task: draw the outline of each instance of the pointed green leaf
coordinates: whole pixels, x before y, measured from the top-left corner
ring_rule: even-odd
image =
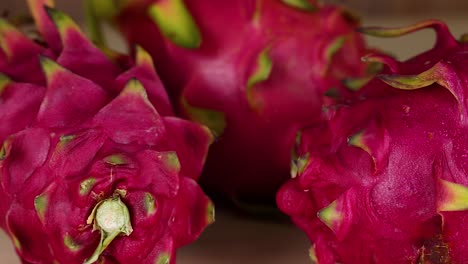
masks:
[[[145,88],[141,82],[137,79],[135,78],[131,78],[127,83],[119,96],[120,97],[130,95],[134,95],[139,97],[149,106],[156,112],[158,112],[156,110],[148,98],[148,95]]]
[[[182,107],[186,112],[190,119],[197,122],[205,125],[211,130],[212,130],[215,136],[221,136],[226,128],[226,120],[224,112],[208,109],[191,106],[183,96],[181,102]]]
[[[117,165],[123,165],[128,164],[127,158],[124,155],[120,154],[116,154],[108,156],[103,159],[104,161],[105,162],[109,164],[114,166]]]
[[[308,0],[282,0],[282,2],[292,7],[294,7],[302,10],[311,11],[315,11],[316,9],[316,7],[312,5],[310,1]]]
[[[367,63],[369,64],[368,73],[372,75],[377,73],[381,71],[383,67],[383,65],[387,65],[393,73],[394,72],[399,72],[400,64],[402,64],[398,61],[392,56],[385,54],[375,54],[371,53],[361,58],[362,61]],[[377,66],[372,66],[372,64],[376,65]],[[369,73],[369,71],[372,71],[372,73]]]
[[[54,8],[49,7],[45,6],[46,11],[49,16],[58,29],[60,36],[63,42],[66,38],[68,32],[72,31],[77,32],[80,34],[82,34],[80,27],[66,14]]]
[[[137,95],[143,98],[148,103],[152,106],[148,99],[148,97],[145,89],[143,85],[140,81],[135,78],[134,78],[130,80],[129,80],[125,86],[121,93],[121,95],[131,95],[129,94]]]
[[[454,93],[454,89],[450,87],[446,81],[446,77],[449,77],[453,71],[443,62],[439,62],[429,69],[421,73],[413,75],[387,74],[381,74],[377,76],[381,80],[393,87],[404,90],[413,90],[423,88],[433,84],[437,83],[445,87],[457,98],[459,97]]]
[[[435,30],[436,34],[436,39],[435,48],[439,48],[445,49],[459,45],[457,41],[450,32],[446,24],[441,21],[437,20],[426,20],[406,27],[385,28],[379,27],[366,27],[356,30],[365,34],[377,37],[398,37],[404,35],[427,28],[431,28]]]
[[[380,73],[383,69],[383,64],[381,62],[375,61],[369,61],[367,65],[366,73],[372,76],[373,76],[378,73]]]
[[[118,15],[121,10],[132,1],[126,0],[87,0],[86,3],[90,9],[91,10],[100,18],[111,19]]]
[[[154,71],[155,70],[154,67],[153,60],[150,54],[140,46],[138,44],[136,47],[136,64],[140,66],[143,66],[148,67],[152,70]]]
[[[348,144],[362,149],[371,157],[374,164],[375,172],[380,171],[388,162],[388,151],[390,144],[390,138],[386,129],[379,122],[375,121],[376,122],[370,122],[365,129],[353,135],[348,138]]]
[[[461,211],[468,210],[468,187],[463,185],[451,182],[444,180],[440,180],[440,194],[438,206],[438,211]]]
[[[294,145],[293,146],[291,149],[291,153],[292,161],[299,158],[299,150],[302,139],[302,132],[301,130],[297,130],[295,137]]]
[[[378,37],[398,37],[410,33],[423,29],[427,28],[446,27],[446,26],[443,22],[436,20],[427,20],[409,26],[403,27],[386,28],[384,27],[363,27],[358,29],[358,32],[368,35]]]
[[[326,49],[325,52],[325,58],[328,66],[329,65],[330,65],[334,55],[343,47],[346,41],[346,37],[344,36],[340,36],[335,39],[332,42]]]
[[[318,212],[318,218],[326,225],[336,233],[336,229],[343,219],[343,217],[342,213],[337,210],[337,202],[335,201],[328,206]]]
[[[151,107],[152,110],[157,113],[157,111],[149,100],[148,95],[145,88],[141,82],[137,79],[133,78],[129,80],[120,94],[119,97],[124,97],[130,95],[136,96],[141,98],[147,106]]]
[[[11,139],[7,138],[2,144],[2,145],[0,149],[0,161],[4,160],[5,158],[8,154],[10,150],[11,146]]]
[[[161,253],[158,257],[155,263],[158,264],[169,264],[170,262],[170,254],[168,253]]]
[[[22,248],[21,244],[19,240],[15,235],[11,233],[10,236],[13,242],[13,244],[16,250],[17,250],[21,252]]]
[[[103,21],[110,21],[116,17],[126,6],[130,1],[128,0],[85,0],[84,6],[85,8],[85,16],[86,28],[90,37],[94,43],[100,46],[105,46],[104,35],[102,31],[102,27]]]
[[[67,249],[68,248],[70,251],[75,252],[76,252],[82,249],[82,246],[80,245],[75,241],[73,239],[70,235],[66,234],[64,238],[63,242]]]
[[[256,84],[263,81],[267,80],[269,78],[272,68],[273,64],[268,54],[269,52],[269,48],[265,48],[259,55],[257,59],[255,69],[249,78],[247,82],[247,88],[251,88]]]
[[[45,194],[41,194],[35,198],[34,203],[35,209],[40,220],[44,223],[45,214],[48,204],[48,198]]]
[[[369,82],[373,79],[374,76],[366,76],[368,77],[356,78],[349,78],[342,80],[343,85],[349,89],[349,90],[356,91],[360,90],[363,87]]]
[[[381,80],[393,87],[404,90],[413,90],[429,86],[439,81],[440,77],[437,72],[435,66],[427,71],[417,75],[399,75],[395,74],[391,75],[382,75],[384,74],[378,76]]]
[[[6,150],[4,144],[2,144],[2,147],[0,149],[0,161],[4,160],[6,156]]]
[[[291,167],[291,178],[295,178],[299,175],[302,174],[307,167],[310,162],[310,155],[311,154],[307,153],[306,154],[302,156],[292,160]]]
[[[43,56],[39,56],[42,69],[44,72],[46,76],[47,81],[50,82],[58,73],[66,71],[68,71],[60,65],[55,62],[47,57]]]
[[[183,0],[161,0],[151,5],[149,9],[149,15],[158,26],[164,36],[165,36],[178,46],[191,49],[198,48],[201,44],[202,38],[199,29],[189,11],[185,5]]]
[[[259,108],[258,102],[255,101],[254,95],[254,91],[253,89],[255,85],[268,79],[272,71],[273,63],[269,55],[270,48],[268,47],[261,51],[257,58],[255,67],[252,73],[248,79],[247,82],[246,96],[250,106],[255,109]]]
[[[348,144],[353,146],[358,147],[369,153],[371,153],[369,146],[366,145],[364,138],[364,131],[361,131],[357,133],[348,138]]]
[[[94,178],[89,178],[85,180],[83,180],[80,184],[80,188],[79,192],[81,196],[83,196],[89,194],[89,193],[96,182],[96,179]]]
[[[404,90],[413,90],[426,87],[436,83],[448,90],[454,97],[457,100],[460,112],[460,119],[466,121],[467,112],[467,108],[465,96],[465,87],[461,85],[460,78],[457,74],[457,72],[448,62],[440,61],[431,68],[417,75],[400,75],[396,74],[390,75],[377,75],[381,80],[393,87]]]
[[[113,6],[109,8],[103,7],[114,1],[108,0],[85,0],[84,5],[84,16],[86,28],[86,32],[94,44],[101,46],[105,46],[105,40],[103,32],[102,23],[103,19],[107,18],[107,14],[113,13]],[[103,13],[101,15],[97,14],[101,11],[102,6],[104,10],[109,10],[109,13],[102,11]]]
[[[170,152],[165,152],[158,154],[161,155],[157,158],[160,158],[165,166],[171,171],[177,172],[178,173],[180,171],[181,167],[181,165],[176,152],[172,151],[168,151]]]
[[[210,224],[214,223],[215,219],[215,207],[212,201],[208,201],[206,208],[206,220],[207,224]]]
[[[154,215],[157,209],[157,205],[154,196],[150,193],[145,193],[144,204],[148,216]]]
[[[253,27],[257,29],[258,30],[260,26],[260,21],[262,10],[261,6],[262,8],[261,2],[257,1],[255,7],[255,9],[252,16],[252,23]]]
[[[36,27],[35,27],[40,34],[42,38],[47,44],[48,49],[52,51],[56,54],[60,53],[62,49],[62,45],[57,27],[51,19],[47,11],[47,8],[54,8],[54,0],[27,0],[30,12],[34,20]]]
[[[2,51],[9,60],[20,52],[24,52],[26,48],[32,50],[39,49],[40,48],[36,44],[20,31],[6,20],[0,17],[0,54]]]
[[[19,33],[16,30],[13,26],[8,23],[5,19],[1,18],[0,19],[0,47],[7,57],[11,57],[12,53],[10,45],[8,39]]]
[[[315,249],[315,245],[314,245],[310,247],[309,252],[309,258],[311,259],[312,263],[313,264],[318,264],[318,261]]]
[[[44,11],[44,7],[52,8],[55,6],[54,1],[55,0],[27,0],[29,9],[34,19],[38,29],[42,32],[40,33],[42,34],[46,33],[41,31],[47,26],[48,22],[48,21],[45,20],[48,19]]]
[[[11,79],[7,76],[1,73],[0,74],[0,97],[2,93],[7,86],[12,83]]]
[[[76,138],[76,135],[62,135],[61,137],[60,135],[59,142],[59,147],[62,147],[66,145]]]

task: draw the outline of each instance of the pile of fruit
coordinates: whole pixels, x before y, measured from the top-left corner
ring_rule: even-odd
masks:
[[[276,206],[309,236],[311,262],[321,264],[468,264],[468,140],[468,37],[454,38],[445,24],[436,20],[428,20],[403,28],[362,28],[357,17],[342,7],[305,0],[85,0],[88,26],[86,33],[66,14],[56,9],[52,0],[28,0],[35,28],[13,19],[0,17],[0,227],[6,231],[23,263],[152,263],[163,264],[176,263],[176,249],[196,240],[206,226],[214,222],[214,205],[205,192],[216,201],[228,201],[244,210]],[[382,51],[367,47],[362,34],[385,37],[396,37],[431,27],[437,35],[433,49],[401,62]],[[107,45],[102,33],[102,24],[114,25],[128,43],[128,55],[117,52]]]

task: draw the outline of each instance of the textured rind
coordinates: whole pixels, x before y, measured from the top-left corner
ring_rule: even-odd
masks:
[[[148,1],[131,1],[115,18],[114,22],[124,34],[130,43],[137,43],[146,49],[152,56],[179,114],[195,121],[204,122],[214,131],[217,139],[210,152],[201,182],[208,190],[237,200],[262,201],[273,201],[275,192],[289,176],[290,153],[297,130],[323,120],[321,106],[329,99],[322,97],[328,89],[335,87],[343,90],[342,79],[365,76],[366,64],[359,59],[366,53],[363,39],[354,31],[357,25],[344,9],[334,6],[321,6],[312,1],[253,0],[237,1],[198,0],[194,1]],[[161,23],[153,21],[147,11],[172,2],[184,2],[184,18],[187,10],[191,16],[191,27],[195,25],[201,36],[201,45],[186,45],[168,36],[167,23],[160,29]],[[180,30],[181,24],[176,24],[172,30]],[[193,38],[198,39],[198,33]]]
[[[402,29],[369,28],[360,30],[375,35],[388,36],[405,34],[421,28],[432,27],[437,31],[437,41],[433,49],[402,63],[385,56],[373,56],[388,66],[383,73],[372,80],[350,97],[338,102],[330,111],[332,118],[322,128],[323,136],[316,137],[316,128],[302,131],[296,157],[309,156],[309,161],[305,169],[281,188],[277,195],[277,204],[309,237],[313,245],[315,256],[319,264],[346,263],[397,263],[443,263],[460,264],[468,262],[467,245],[461,241],[468,236],[468,229],[464,223],[468,215],[466,204],[468,193],[467,159],[465,154],[468,150],[465,99],[468,90],[468,44],[455,41],[441,21],[427,21]]]
[[[102,253],[98,263],[175,263],[177,248],[194,241],[209,223],[213,222],[213,204],[197,184],[213,136],[204,126],[174,117],[170,102],[148,55],[139,47],[133,64],[123,64],[108,57],[90,42],[73,21],[65,14],[50,7],[44,9],[40,3],[49,1],[29,1],[35,18],[46,42],[56,38],[60,42],[39,46],[2,20],[0,25],[0,40],[2,47],[8,47],[9,56],[0,56],[0,142],[3,146],[0,151],[0,225],[11,238],[17,252],[23,263],[82,263],[90,257],[96,249],[100,235],[87,220],[96,205],[107,198],[119,195],[123,203],[129,210],[133,231],[127,236],[118,236]]]
[[[55,56],[51,50],[44,48],[30,40],[17,29],[10,24],[5,19],[1,18],[0,21],[0,72],[8,76],[16,81],[24,81],[34,83],[45,84],[45,79],[41,72],[40,64],[36,57],[40,54],[46,56],[55,58]]]

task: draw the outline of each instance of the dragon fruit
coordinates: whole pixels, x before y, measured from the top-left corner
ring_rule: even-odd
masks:
[[[295,224],[306,232],[312,243],[311,258],[316,263],[324,264],[345,263],[377,263],[381,264],[426,263],[446,263],[457,264],[468,263],[467,225],[468,213],[467,113],[468,69],[468,43],[454,39],[445,24],[436,20],[429,20],[404,28],[363,28],[363,32],[376,36],[391,37],[398,36],[422,29],[433,28],[438,35],[434,48],[402,63],[388,56],[369,55],[368,60],[379,61],[386,65],[384,71],[366,84],[351,97],[341,97],[336,104],[329,107],[330,119],[325,125],[304,130],[300,133],[297,148],[297,158],[294,163],[291,179],[278,191],[277,202],[281,210],[290,216]],[[326,131],[320,135],[317,130]]]
[[[291,153],[297,130],[320,121],[325,92],[331,93],[343,86],[341,80],[366,75],[367,65],[359,60],[365,53],[365,47],[362,37],[354,31],[358,22],[352,15],[340,7],[317,4],[313,1],[261,0],[228,1],[206,0],[119,1],[114,9],[102,8],[103,0],[89,2],[90,9],[94,8],[95,17],[111,18],[131,44],[137,43],[149,51],[176,107],[176,112],[185,117],[204,124],[214,131],[218,141],[211,147],[201,184],[209,191],[229,197],[238,202],[274,202],[274,196],[280,185],[288,179]]]
[[[213,221],[214,211],[212,203],[197,184],[212,136],[208,128],[173,116],[169,101],[154,69],[151,57],[141,48],[137,48],[135,63],[125,68],[130,59],[119,56],[121,62],[108,57],[88,40],[75,23],[65,14],[52,8],[52,1],[30,1],[31,10],[46,44],[42,41],[34,42],[4,20],[0,20],[0,99],[1,140],[3,144],[0,153],[0,227],[6,231],[23,263],[175,263],[175,249],[195,240],[207,225]]]

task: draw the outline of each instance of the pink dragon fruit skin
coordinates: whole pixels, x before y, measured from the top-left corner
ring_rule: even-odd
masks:
[[[1,20],[0,37],[0,71],[0,116],[3,147],[0,151],[0,191],[2,198],[0,205],[0,225],[9,235],[23,263],[143,263],[175,263],[175,249],[195,240],[207,225],[213,221],[213,205],[197,184],[212,136],[206,127],[172,116],[171,106],[155,71],[151,57],[142,48],[138,48],[133,66],[123,69],[87,40],[76,24],[66,15],[56,10],[30,1],[40,32],[49,32],[43,37],[55,36],[51,28],[40,29],[41,25],[51,25],[40,19],[50,19],[61,42],[43,46],[31,42],[5,21]],[[23,49],[30,50],[30,57],[18,62]],[[30,76],[23,75],[27,70],[31,70]]]
[[[113,62],[100,50],[91,43],[76,26],[66,27],[66,23],[72,23],[63,17],[63,22],[58,25],[61,27],[49,26],[52,22],[43,10],[43,5],[51,5],[51,1],[30,1],[32,13],[38,18],[36,23],[40,32],[49,32],[43,37],[52,36],[48,41],[46,37],[47,47],[42,46],[29,39],[6,21],[1,18],[0,23],[0,72],[4,74],[0,75],[2,89],[10,90],[8,95],[2,95],[11,97],[8,108],[6,98],[1,98],[6,104],[1,106],[10,111],[18,114],[20,111],[12,110],[13,107],[19,108],[32,108],[26,112],[31,116],[13,117],[7,114],[1,118],[10,118],[9,122],[14,123],[14,126],[7,125],[1,127],[7,131],[0,133],[0,141],[16,130],[9,131],[15,126],[22,128],[27,124],[28,120],[17,122],[21,119],[34,118],[36,113],[32,109],[37,108],[44,94],[45,79],[38,59],[39,55],[53,59],[68,69],[73,69],[74,72],[108,88],[115,95],[119,93],[123,86],[125,81],[129,79],[130,75],[138,75],[139,78],[148,89],[149,97],[153,104],[158,105],[158,112],[163,115],[173,115],[172,109],[162,83],[151,67],[138,67],[128,73],[129,76],[119,76],[127,65],[119,65],[116,57]],[[28,99],[37,103],[18,100],[26,93],[31,94]],[[59,37],[59,50],[57,50],[53,30]],[[14,89],[6,89],[10,85],[22,87]],[[30,87],[36,84],[43,87]],[[115,81],[118,76],[122,80]],[[68,43],[62,47],[62,42]],[[8,123],[3,119],[1,123]],[[45,30],[41,25],[47,26]],[[55,20],[61,20],[58,16]]]
[[[402,63],[383,55],[370,55],[367,59],[381,62],[387,65],[386,70],[364,86],[351,97],[341,101],[333,108],[330,121],[322,126],[302,131],[297,149],[298,159],[294,162],[293,178],[282,187],[277,195],[277,203],[281,210],[290,216],[295,224],[306,232],[312,243],[311,259],[319,264],[350,263],[377,263],[381,264],[420,263],[444,263],[459,264],[468,262],[468,247],[465,239],[468,234],[468,227],[465,222],[468,217],[468,182],[466,153],[468,146],[466,139],[467,124],[465,95],[468,83],[468,44],[456,41],[441,21],[429,20],[404,28],[366,28],[361,31],[369,34],[386,37],[398,36],[426,28],[434,28],[437,33],[437,42],[433,49]],[[318,137],[317,130],[327,131]]]
[[[354,32],[357,23],[343,9],[333,6],[318,6],[314,2],[302,1],[258,0],[230,1],[198,0],[194,1],[167,0],[163,1],[124,1],[123,8],[113,19],[130,43],[138,43],[151,54],[173,101],[177,103],[177,112],[184,117],[203,123],[212,129],[218,137],[217,142],[212,146],[201,182],[209,191],[242,200],[273,201],[276,190],[289,176],[290,152],[298,129],[321,120],[321,109],[324,93],[331,88],[342,87],[342,79],[365,75],[366,65],[360,61],[365,49],[362,37]]]

